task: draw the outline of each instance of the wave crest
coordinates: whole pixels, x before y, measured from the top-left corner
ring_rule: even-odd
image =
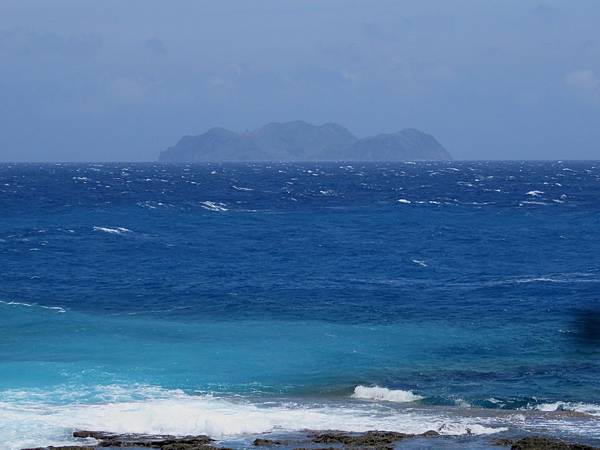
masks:
[[[122,234],[131,232],[131,230],[123,227],[116,227],[112,228],[108,227],[103,227],[95,226],[93,227],[94,231],[99,231],[111,234]]]
[[[417,395],[410,391],[398,390],[393,390],[383,387],[376,386],[370,387],[360,385],[355,387],[352,397],[356,399],[377,400],[405,403],[417,401],[423,399],[424,397]]]
[[[8,301],[1,301],[0,299],[0,304],[2,304],[10,306],[16,306],[32,308],[38,308],[55,311],[55,312],[60,313],[65,313],[66,311],[64,308],[56,306],[48,306],[35,304],[31,304],[22,302]]]
[[[549,403],[544,403],[536,405],[532,408],[539,411],[549,412],[558,411],[569,411],[591,415],[600,417],[600,405],[595,404],[581,403],[559,401],[555,402]]]
[[[81,403],[89,389],[83,389],[77,402],[57,403],[55,393],[51,393],[19,391],[0,396],[0,441],[10,450],[43,445],[71,445],[74,441],[65,438],[75,429],[96,429],[119,433],[171,434],[176,435],[206,434],[216,439],[241,438],[264,433],[330,429],[360,432],[377,429],[417,434],[433,429],[445,435],[489,434],[507,430],[491,418],[451,417],[433,412],[380,408],[370,404],[348,404],[333,402],[264,401],[254,402],[249,399],[214,397],[210,395],[191,395],[182,391],[138,386],[130,390],[114,386],[104,387],[94,388],[96,403]],[[106,388],[106,396],[97,397]]]

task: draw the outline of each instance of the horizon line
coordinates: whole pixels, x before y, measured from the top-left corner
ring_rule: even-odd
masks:
[[[70,161],[66,160],[48,161],[42,160],[38,161],[34,160],[28,161],[4,161],[0,160],[0,164],[107,164],[158,164],[162,165],[219,164],[244,164],[248,163],[273,164],[296,163],[359,163],[363,164],[376,163],[446,163],[469,162],[600,162],[600,159],[578,159],[556,158],[554,159],[463,159],[441,160],[421,160],[417,159],[411,160],[312,160],[251,160],[233,161],[227,160],[176,162],[145,160],[134,161],[130,160],[76,160]]]

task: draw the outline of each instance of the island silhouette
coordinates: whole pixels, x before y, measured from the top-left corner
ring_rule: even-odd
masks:
[[[328,123],[321,125],[315,125],[302,121],[272,122],[252,131],[239,133],[220,127],[212,128],[200,135],[185,136],[175,145],[160,153],[159,162],[277,161],[393,161],[416,160],[451,160],[452,156],[433,136],[411,127],[394,133],[388,133],[362,138],[358,138],[346,128],[336,123]]]

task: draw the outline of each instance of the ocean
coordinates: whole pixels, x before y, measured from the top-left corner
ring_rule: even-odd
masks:
[[[600,445],[600,162],[484,162],[163,164],[0,164],[0,447],[8,449],[73,443],[72,432],[79,429],[140,433],[207,434],[235,448],[246,448],[258,434],[283,435],[307,430],[384,430],[417,433],[435,429],[460,448],[484,448],[492,438],[523,433],[540,433]]]

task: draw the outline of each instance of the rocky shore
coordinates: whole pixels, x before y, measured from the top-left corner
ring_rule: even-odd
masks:
[[[432,430],[421,434],[411,434],[383,431],[370,431],[363,433],[352,433],[336,431],[308,431],[304,438],[282,439],[256,438],[251,446],[258,448],[273,448],[301,450],[393,450],[403,440],[418,438],[429,438],[433,439],[441,437],[438,432]],[[72,436],[82,440],[82,444],[65,446],[28,448],[23,450],[95,450],[111,448],[153,448],[163,450],[232,450],[214,444],[216,440],[204,435],[179,437],[167,435],[119,434],[98,431],[75,431]],[[496,439],[492,445],[513,450],[600,450],[600,448],[586,445],[567,442],[558,439],[536,436],[529,436],[516,439]],[[432,442],[430,448],[437,448],[436,444]]]

